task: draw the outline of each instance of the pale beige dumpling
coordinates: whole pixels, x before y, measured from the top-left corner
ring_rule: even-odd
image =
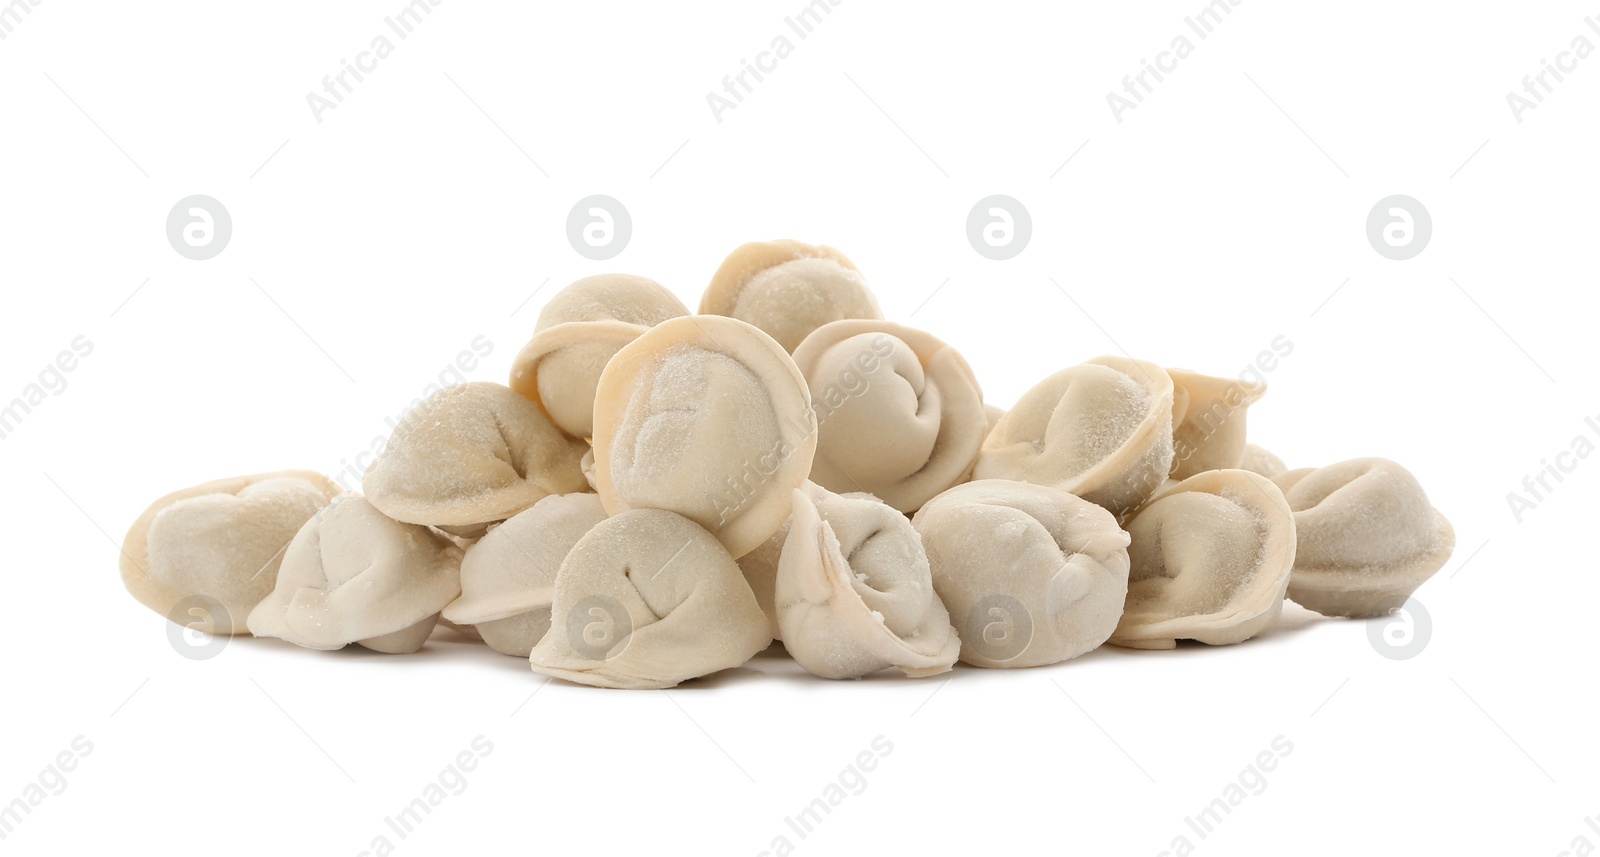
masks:
[[[934,588],[929,563],[916,530],[902,513],[877,500],[845,498],[814,485],[793,492],[794,512],[780,558],[774,596],[778,622],[787,651],[804,669],[820,677],[839,679],[860,677],[892,666],[915,678],[948,672],[958,657],[960,641]]]
[[[538,404],[558,428],[575,438],[592,437],[594,393],[602,370],[615,352],[652,326],[668,319],[688,315],[688,310],[671,292],[652,280],[627,274],[605,274],[579,279],[551,299],[540,314],[535,334],[513,361],[509,387]]]
[[[665,510],[640,509],[622,512],[593,527],[569,552],[557,574],[549,631],[530,653],[530,666],[536,672],[595,687],[645,689],[673,687],[683,681],[741,665],[772,642],[768,622],[734,560],[715,537],[689,519]]]
[[[789,515],[791,491],[807,480],[816,446],[816,421],[806,383],[790,356],[768,336],[745,322],[718,316],[688,316],[659,324],[617,352],[602,374],[595,405],[594,484],[609,514],[646,507],[678,512],[713,533],[735,558],[743,556],[771,536]]]
[[[1266,393],[1266,385],[1259,383],[1205,375],[1185,369],[1167,368],[1174,385],[1174,459],[1171,476],[1180,481],[1205,471],[1241,468],[1246,446],[1246,419],[1248,408]]]
[[[730,254],[714,275],[700,303],[699,313],[732,317],[750,323],[772,336],[786,351],[792,352],[813,330],[839,319],[882,319],[877,302],[853,263],[840,252],[828,246],[814,246],[791,240],[745,243]]]
[[[394,431],[384,450],[365,475],[363,485],[368,501],[388,516],[403,522],[437,527],[468,538],[483,534],[489,524],[507,519],[547,496],[588,490],[580,462],[589,445],[558,430],[536,404],[504,386],[487,382],[473,382],[444,389],[418,404]]]
[[[1029,390],[998,422],[984,442],[973,475],[975,479],[1012,479],[1050,486],[1083,497],[1118,514],[1132,510],[1160,490],[1173,464],[1173,381],[1165,369],[1147,362],[1107,355],[1056,373]]]
[[[341,492],[327,477],[310,471],[284,471],[216,480],[168,494],[152,503],[131,526],[123,542],[120,572],[128,592],[151,610],[203,633],[218,635],[244,634],[247,615],[274,587],[284,550],[302,526]]]
[[[1316,469],[1291,470],[1272,480],[1282,489],[1295,517],[1298,539],[1295,565],[1288,588],[1288,598],[1323,615],[1359,618],[1381,616],[1403,605],[1412,592],[1442,567],[1453,552],[1456,537],[1449,521],[1431,505],[1425,491],[1412,474],[1397,463],[1379,458],[1360,458]]]
[[[1139,510],[1126,522],[1131,566],[1125,610],[1109,642],[1128,648],[1171,649],[1182,638],[1219,646],[1243,642],[1270,628],[1280,614],[1296,553],[1295,521],[1281,490],[1263,476],[1237,469],[1206,471],[1166,489]]]
[[[358,494],[345,494],[302,528],[286,550],[276,587],[248,616],[249,629],[255,636],[280,638],[308,649],[335,650],[354,642],[378,652],[404,654],[420,649],[437,623],[441,609],[459,595],[459,570],[463,552],[450,539],[426,527],[394,521]]]
[[[1059,489],[1009,480],[980,480],[956,486],[930,501],[912,518],[929,560],[935,589],[952,616],[961,639],[961,661],[980,667],[1013,668],[1052,664],[1085,654],[1104,643],[1117,626],[1127,592],[1130,538],[1108,510]]]
[[[819,433],[811,480],[835,492],[865,491],[904,513],[913,513],[931,497],[969,478],[988,429],[981,391],[972,369],[955,349],[927,333],[885,321],[845,320],[829,323],[812,332],[794,352],[794,359],[808,383],[816,413]]]
[[[1246,443],[1238,468],[1247,470],[1272,480],[1288,471],[1288,467],[1278,456],[1258,445]]]
[[[465,550],[460,572],[462,596],[444,608],[442,619],[474,627],[487,645],[501,653],[526,658],[549,628],[556,575],[567,554],[582,536],[607,517],[603,505],[594,493],[550,495],[524,511],[491,528],[488,533]]]

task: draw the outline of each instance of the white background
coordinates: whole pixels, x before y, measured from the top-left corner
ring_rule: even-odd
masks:
[[[1518,123],[1505,96],[1588,29],[1596,5],[1243,4],[1119,124],[1105,97],[1171,41],[1203,4],[842,4],[803,41],[783,25],[803,2],[611,6],[444,2],[319,124],[305,97],[365,47],[403,3],[40,3],[0,42],[0,267],[5,305],[0,403],[18,395],[79,334],[94,350],[0,445],[7,521],[0,804],[19,796],[79,734],[94,748],[0,848],[42,855],[154,840],[188,852],[356,854],[387,833],[400,854],[518,852],[757,854],[785,834],[800,853],[978,853],[1001,849],[1155,855],[1185,833],[1198,853],[1561,853],[1600,811],[1592,733],[1597,461],[1585,461],[1518,523],[1506,499],[1600,414],[1594,386],[1595,112],[1600,56],[1588,58]],[[203,663],[173,653],[162,620],[123,591],[116,544],[154,497],[210,478],[299,466],[336,473],[480,334],[494,349],[472,378],[502,381],[545,300],[573,278],[614,269],[657,278],[692,307],[721,258],[740,242],[779,237],[836,245],[858,262],[890,318],[933,331],[962,351],[1002,407],[1051,371],[1105,352],[1234,375],[1280,335],[1294,343],[1250,417],[1251,436],[1298,467],[1379,454],[1413,469],[1458,532],[1456,557],[1417,594],[1432,616],[1432,638],[1413,660],[1380,657],[1361,622],[1324,620],[1291,606],[1280,628],[1245,646],[1139,653],[1107,649],[1051,668],[828,683],[773,655],[671,692],[602,692],[536,677],[524,663],[442,633],[417,656],[314,652],[243,638]],[[172,204],[197,192],[219,198],[233,214],[232,243],[210,262],[180,258],[163,235]],[[610,262],[584,260],[565,239],[572,203],[595,192],[618,197],[633,214],[632,242]],[[1363,233],[1373,203],[1397,192],[1422,200],[1435,224],[1431,244],[1410,262],[1379,257]],[[1033,242],[1005,263],[974,253],[963,230],[974,201],[1001,192],[1031,210]],[[384,826],[481,733],[494,749],[409,839]],[[881,734],[894,749],[808,839],[784,825]],[[1281,734],[1294,749],[1207,839],[1184,825]],[[793,53],[718,123],[705,98],[780,33],[797,42]]]

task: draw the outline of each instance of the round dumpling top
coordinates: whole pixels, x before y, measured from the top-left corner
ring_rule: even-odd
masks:
[[[1207,471],[1166,489],[1128,519],[1130,579],[1124,612],[1110,643],[1135,648],[1173,648],[1177,639],[1191,639],[1214,645],[1240,643],[1266,630],[1278,617],[1295,558],[1296,542],[1293,516],[1281,491],[1263,476],[1235,469]]]
[[[1134,509],[1161,488],[1173,463],[1173,381],[1165,369],[1147,362],[1108,355],[1061,371],[1034,386],[1001,418],[985,440],[974,471],[974,478],[1019,480],[1058,488],[1092,501],[1119,515]]]
[[[333,650],[355,642],[375,650],[390,653],[410,653],[421,647],[435,626],[440,610],[459,594],[459,568],[463,552],[448,537],[424,527],[389,519],[359,494],[346,494],[302,527],[287,548],[276,588],[249,614],[249,630],[257,636],[280,638],[307,648]]]
[[[972,369],[956,350],[929,334],[889,322],[865,320],[841,320],[817,328],[794,352],[794,359],[807,380],[817,414],[819,436],[811,480],[834,492],[868,491],[901,512],[912,513],[933,496],[970,477],[988,427],[981,391]]]
[[[602,373],[595,404],[594,484],[609,514],[640,508],[662,509],[679,513],[712,532],[736,558],[756,548],[780,527],[790,512],[790,492],[808,478],[816,446],[816,420],[806,383],[790,356],[770,337],[745,322],[718,316],[688,316],[659,324],[619,351]]]
[[[935,588],[950,613],[961,636],[961,661],[980,667],[1027,667],[1056,663],[1086,653],[1106,641],[1118,624],[1127,592],[1129,568],[1129,537],[1106,509],[1056,488],[1007,480],[981,480],[958,485],[930,501],[912,518],[930,563]]]
[[[1453,552],[1455,538],[1452,526],[1432,505],[1415,476],[1395,462],[1379,458],[1361,458],[1320,468],[1288,471],[1272,480],[1282,489],[1295,518],[1299,545],[1287,595],[1299,604],[1325,615],[1361,618],[1384,615],[1403,604],[1412,592],[1443,566]]]
[[[812,485],[793,493],[794,513],[779,562],[774,601],[787,652],[810,673],[828,678],[855,678],[893,666],[916,678],[949,671],[957,659],[961,645],[946,609],[935,592],[928,560],[916,531],[904,515],[879,500],[846,498]]]
[[[672,687],[683,681],[742,664],[770,644],[769,623],[731,556],[716,538],[693,521],[666,510],[640,509],[622,512],[596,525],[574,545],[557,572],[549,631],[530,653],[530,666],[537,672],[596,687],[645,689]]]
[[[793,351],[815,328],[840,319],[882,319],[882,314],[875,299],[854,264],[840,252],[828,246],[814,246],[791,240],[745,243],[730,254],[716,272],[701,301],[700,313],[733,317],[754,325],[773,337],[787,351]]]
[[[639,276],[617,273],[608,273],[579,279],[551,298],[541,311],[535,331],[542,331],[564,323],[607,321],[617,321],[648,328],[668,319],[688,315],[688,309],[674,294],[655,281]]]
[[[1246,444],[1246,418],[1248,407],[1265,395],[1266,385],[1259,383],[1205,375],[1188,370],[1168,368],[1168,373],[1174,383],[1174,457],[1172,479],[1183,480],[1202,472],[1221,469],[1238,469],[1242,463]]]
[[[556,426],[572,437],[592,437],[594,393],[602,370],[615,352],[656,323],[689,314],[677,298],[653,280],[622,274],[606,274],[578,280],[552,299],[541,312],[536,334],[515,358],[510,375],[510,388],[538,404]]]
[[[308,471],[282,471],[216,480],[171,493],[153,502],[130,527],[123,544],[120,571],[129,594],[154,611],[210,635],[246,634],[245,621],[252,608],[272,591],[285,547],[300,528],[341,491],[324,475]]]
[[[580,463],[588,445],[559,431],[535,404],[500,384],[473,382],[443,389],[416,406],[396,428],[385,449],[365,475],[363,485],[368,500],[383,513],[401,522],[441,527],[459,535],[479,536],[488,524],[509,518],[546,496],[587,490]]]
[[[1288,466],[1278,456],[1258,445],[1246,443],[1238,467],[1268,478],[1273,479],[1289,470]]]
[[[594,493],[575,493],[549,496],[495,527],[467,548],[461,564],[461,596],[443,610],[443,618],[452,622],[474,625],[491,649],[525,658],[548,629],[556,575],[567,554],[581,537],[606,517],[603,505]]]

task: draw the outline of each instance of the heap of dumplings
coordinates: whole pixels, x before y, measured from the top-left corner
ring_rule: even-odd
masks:
[[[387,654],[417,652],[441,622],[561,680],[607,688],[662,688],[742,664],[777,640],[802,668],[822,678],[856,678],[893,667],[913,678],[941,674],[960,661],[976,667],[1013,668],[1057,664],[1105,645],[1168,650],[1184,639],[1217,646],[1247,641],[1273,626],[1286,598],[1327,616],[1366,618],[1390,613],[1448,560],[1454,533],[1412,474],[1394,462],[1371,457],[1293,471],[1247,438],[1246,417],[1265,386],[1117,356],[1098,357],[1046,376],[1007,412],[986,401],[968,361],[934,334],[885,321],[858,268],[838,250],[788,240],[742,245],[716,270],[696,315],[655,281],[616,273],[579,279],[547,304],[504,385],[474,381],[441,390],[408,413],[356,492],[342,493],[322,474],[293,470],[212,481],[159,498],[129,529],[120,566],[126,588],[150,609],[204,632],[275,637],[312,650],[358,645]]]

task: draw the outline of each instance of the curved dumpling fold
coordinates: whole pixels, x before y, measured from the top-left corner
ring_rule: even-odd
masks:
[[[1266,386],[1261,383],[1205,375],[1185,369],[1167,368],[1174,385],[1174,457],[1171,478],[1181,481],[1202,472],[1221,469],[1239,469],[1242,463],[1246,444],[1246,419],[1248,408],[1265,394]]]
[[[594,484],[608,512],[614,514],[633,508],[663,509],[681,514],[713,533],[735,558],[750,552],[773,534],[789,514],[791,491],[807,479],[817,444],[816,421],[806,383],[787,352],[760,330],[736,319],[713,316],[690,316],[661,323],[618,351],[602,374],[595,403]]]
[[[512,517],[548,495],[586,491],[587,484],[579,464],[588,444],[562,433],[534,403],[506,387],[488,382],[472,382],[447,388],[421,402],[402,421],[363,479],[366,499],[387,516],[406,523],[435,526],[460,536],[477,537],[491,524]]]
[[[605,274],[578,279],[549,301],[540,314],[535,334],[514,360],[509,387],[539,405],[559,429],[575,438],[592,437],[594,395],[600,374],[615,352],[652,326],[668,319],[688,315],[688,309],[669,291],[651,279],[625,274]]]
[[[903,514],[877,500],[845,498],[811,485],[812,490],[794,490],[794,512],[779,562],[775,588],[775,608],[787,652],[810,673],[827,678],[855,678],[893,666],[916,678],[951,670],[961,648],[945,607],[935,593],[929,564],[918,534]]]
[[[794,351],[794,359],[807,380],[818,415],[818,445],[810,479],[832,492],[869,492],[901,512],[912,513],[931,497],[969,478],[989,427],[981,392],[972,369],[955,349],[930,334],[889,322],[866,320],[841,320],[817,328]]]
[[[128,592],[150,609],[203,633],[219,635],[246,634],[245,621],[251,610],[272,591],[286,546],[304,524],[341,492],[327,477],[311,471],[284,471],[215,480],[168,494],[153,502],[130,527],[123,544],[120,571]],[[190,603],[197,609],[185,616],[173,616],[175,609]]]
[[[700,303],[699,313],[727,316],[749,322],[774,338],[786,351],[792,352],[813,330],[838,319],[882,319],[882,315],[876,301],[854,264],[835,248],[809,245],[789,239],[770,242],[749,242],[734,250],[717,270]]]
[[[666,510],[642,509],[623,512],[603,521],[581,537],[564,560],[556,578],[550,630],[529,654],[533,671],[579,683],[608,688],[668,688],[686,680],[740,665],[770,644],[769,624],[730,554],[715,537],[689,519]]]
[[[1132,515],[1125,525],[1130,537],[1130,579],[1124,612],[1109,642],[1129,648],[1172,649],[1178,639],[1190,639],[1213,645],[1239,643],[1271,627],[1279,615],[1296,554],[1295,520],[1281,491],[1266,478],[1240,469],[1206,471],[1166,489]]]
[[[1054,487],[1092,501],[1118,514],[1132,510],[1160,490],[1171,468],[1174,456],[1172,425],[1174,384],[1168,372],[1155,364],[1107,355],[1056,373],[1029,390],[998,422],[984,442],[973,475],[975,479],[1010,479]]]
[[[442,610],[442,619],[474,627],[487,645],[505,654],[526,658],[550,626],[550,611],[557,572],[569,551],[583,535],[607,517],[599,497],[589,492],[547,496],[530,508],[489,529],[488,533],[466,549],[460,569],[462,595]]]
[[[1323,615],[1359,618],[1384,615],[1403,605],[1412,592],[1442,567],[1454,550],[1454,527],[1432,505],[1415,476],[1395,462],[1379,458],[1361,458],[1319,468],[1288,471],[1272,480],[1282,489],[1294,514],[1299,545],[1288,589],[1288,598]]]
[[[930,501],[912,518],[930,563],[935,589],[954,618],[961,637],[961,661],[980,667],[1027,667],[1056,663],[1086,653],[1106,641],[1116,627],[1127,592],[1129,569],[1129,537],[1106,509],[1056,488],[1007,480],[980,480],[956,486]]]
[[[421,648],[437,622],[441,609],[459,594],[459,569],[463,552],[450,539],[425,527],[391,520],[360,495],[344,494],[302,528],[285,551],[276,589],[249,614],[249,629],[255,636],[280,638],[309,649],[334,650],[354,642],[382,653],[409,653]]]

